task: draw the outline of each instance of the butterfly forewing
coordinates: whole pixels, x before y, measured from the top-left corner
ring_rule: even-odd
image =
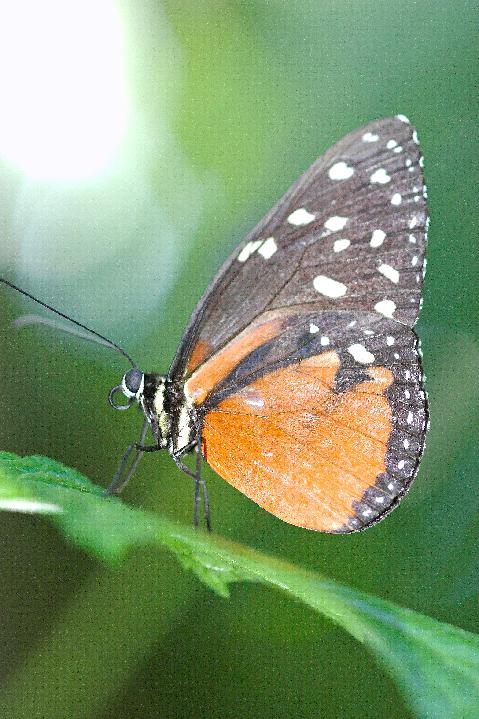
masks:
[[[345,309],[373,311],[412,326],[417,318],[420,303],[427,217],[419,147],[416,132],[405,118],[390,118],[373,122],[343,138],[314,163],[249,235],[223,266],[195,311],[171,369],[171,375],[178,378],[188,376],[197,365],[209,358],[265,312],[287,308],[296,312],[316,310]]]

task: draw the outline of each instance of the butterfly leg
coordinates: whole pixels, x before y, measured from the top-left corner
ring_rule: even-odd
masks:
[[[208,532],[212,531],[208,492],[205,480],[201,478],[202,454],[201,448],[202,446],[202,422],[200,421],[197,428],[195,452],[196,451],[195,484],[194,522],[197,527],[199,523],[199,512],[200,490],[201,488],[203,492],[203,509],[206,527]]]
[[[203,508],[205,521],[208,533],[212,531],[208,492],[206,482],[201,477],[201,466],[202,460],[201,445],[201,441],[198,441],[196,448],[196,461],[195,484],[195,489],[201,486],[203,491]],[[195,503],[195,515],[198,511]],[[195,499],[196,497],[196,490],[195,492]]]
[[[208,532],[212,531],[208,495],[206,483],[201,477],[201,468],[202,456],[200,447],[202,443],[198,442],[195,447],[196,455],[196,466],[194,472],[182,462],[181,458],[172,454],[172,456],[178,468],[186,474],[195,480],[194,505],[194,511],[193,515],[195,528],[199,526],[199,510],[201,490],[203,491],[203,504],[205,521]]]
[[[111,483],[104,493],[107,495],[119,495],[134,474],[139,462],[145,451],[156,451],[161,448],[157,446],[148,447],[142,446],[148,430],[149,424],[145,419],[140,435],[139,442],[130,444],[124,454],[120,461],[116,472]],[[131,454],[135,450],[136,454],[127,472],[124,472]]]

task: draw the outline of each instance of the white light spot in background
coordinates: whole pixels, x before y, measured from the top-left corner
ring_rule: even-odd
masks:
[[[59,506],[52,503],[26,498],[2,498],[0,501],[0,510],[25,513],[45,513],[45,514],[62,512],[62,508]]]
[[[31,178],[44,180],[75,180],[97,175],[106,166],[125,133],[127,121],[127,104],[123,63],[123,48],[122,33],[115,3],[111,0],[86,0],[81,3],[65,3],[60,0],[47,0],[39,4],[32,0],[20,0],[15,3],[2,3],[0,7],[0,89],[3,110],[0,114],[0,154]]]

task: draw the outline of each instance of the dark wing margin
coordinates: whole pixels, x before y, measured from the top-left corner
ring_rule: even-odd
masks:
[[[348,533],[364,529],[380,520],[397,505],[415,477],[423,450],[427,419],[427,401],[422,385],[422,375],[416,337],[411,328],[375,313],[361,314],[346,311],[290,316],[277,334],[240,361],[199,407],[203,425],[203,454],[217,473],[268,511],[290,523],[318,531]],[[193,385],[195,376],[209,373],[206,362],[186,384],[186,389]]]
[[[426,192],[423,180],[422,161],[416,131],[404,116],[373,121],[342,139],[314,163],[245,239],[224,264],[204,294],[191,318],[170,370],[170,379],[184,380],[201,364],[227,345],[229,341],[265,313],[284,312],[294,314],[316,311],[351,310],[376,313],[412,327],[419,313],[422,287],[427,226]]]

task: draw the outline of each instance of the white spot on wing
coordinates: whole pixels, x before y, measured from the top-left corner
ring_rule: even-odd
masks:
[[[391,300],[385,299],[375,304],[374,308],[377,312],[387,317],[392,318],[396,309],[396,304]]]
[[[354,173],[354,168],[349,166],[344,162],[337,162],[330,168],[328,174],[331,180],[342,180],[349,179]]]
[[[325,227],[332,232],[342,230],[345,226],[349,218],[338,216],[333,216],[328,219],[324,224]]]
[[[396,115],[396,118],[403,122],[407,124],[410,124],[410,122],[408,118],[404,115],[403,114],[400,114]]]
[[[310,323],[310,325],[309,332],[312,334],[319,332],[319,327],[314,324],[315,323]]]
[[[363,134],[362,139],[363,142],[371,143],[376,142],[378,141],[379,137],[377,134],[374,134],[370,132],[366,132],[368,133]]]
[[[415,144],[419,144],[419,140],[418,137],[416,129],[415,131],[414,129],[412,137],[413,141]]]
[[[276,252],[278,248],[277,247],[274,237],[268,237],[264,242],[258,250],[258,253],[262,255],[266,259],[270,259]]]
[[[379,229],[373,231],[372,236],[370,242],[370,246],[376,248],[382,245],[383,242],[386,236],[385,232]]]
[[[412,216],[412,217],[409,223],[409,229],[413,229],[417,224],[417,220],[416,216]]]
[[[249,257],[259,248],[262,243],[262,239],[257,241],[252,241],[248,242],[246,246],[242,249],[238,256],[238,261],[243,262],[249,259]]]
[[[347,287],[342,283],[323,275],[317,275],[313,281],[313,285],[316,291],[325,296],[332,298],[338,298],[344,296],[347,291]]]
[[[292,213],[288,216],[287,221],[291,224],[295,226],[300,226],[305,225],[310,223],[315,220],[315,215],[309,212],[304,208],[299,208]]]
[[[351,243],[349,239],[343,238],[345,239],[340,239],[335,241],[333,245],[333,251],[337,253],[343,251],[349,247]]]
[[[370,177],[370,183],[387,184],[392,178],[389,176],[384,168],[380,168],[373,173]]]
[[[256,409],[260,409],[264,407],[265,403],[259,392],[255,388],[251,387],[246,387],[239,393],[244,403],[249,406]]]
[[[329,337],[325,336],[323,336],[320,338],[320,342],[321,346],[327,346],[330,344],[330,340]]]
[[[363,345],[357,343],[353,344],[347,348],[349,353],[351,354],[356,361],[362,364],[368,364],[374,362],[375,358],[373,354],[368,351]]]
[[[382,274],[393,283],[397,284],[399,280],[399,272],[388,264],[382,264],[378,267],[378,271]]]
[[[400,193],[396,193],[392,196],[391,200],[391,204],[397,206],[401,204],[402,202],[402,197]]]
[[[388,149],[392,149],[396,147],[397,145],[397,141],[394,139],[392,139],[388,141],[386,146],[387,148]]]
[[[387,345],[390,346],[394,345],[395,341],[395,338],[392,336],[387,336],[386,341]]]

